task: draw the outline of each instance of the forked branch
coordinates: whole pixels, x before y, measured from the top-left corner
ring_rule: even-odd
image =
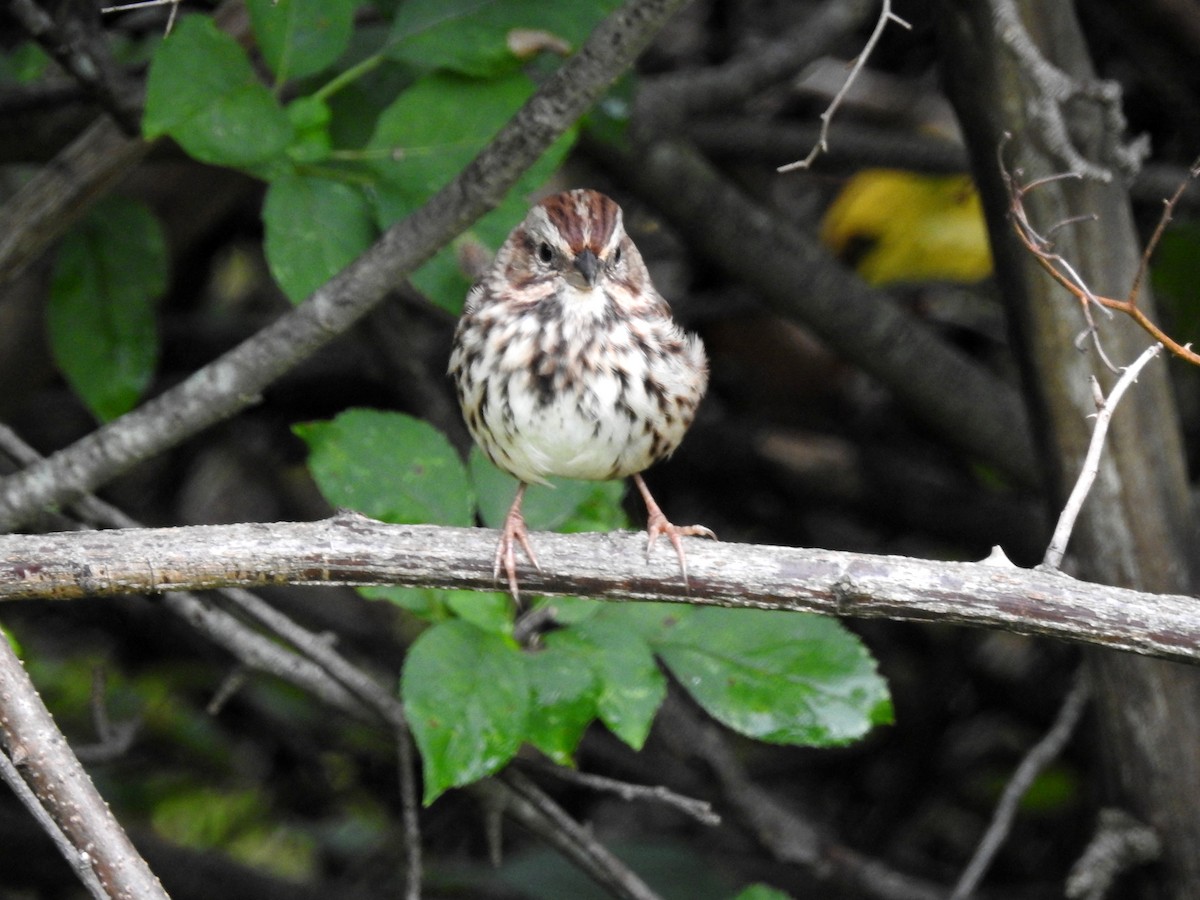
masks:
[[[1029,220],[1025,206],[1025,197],[1040,187],[1057,180],[1083,177],[1075,173],[1066,173],[1035,180],[1024,185],[1020,180],[1022,174],[1019,169],[1010,173],[1001,158],[1000,168],[1010,199],[1009,216],[1018,238],[1042,268],[1055,280],[1079,300],[1087,328],[1085,334],[1091,334],[1099,351],[1096,328],[1092,313],[1096,308],[1128,315],[1171,353],[1195,365],[1200,365],[1200,355],[1191,349],[1191,343],[1181,344],[1170,336],[1141,309],[1138,302],[1151,259],[1172,217],[1177,204],[1192,180],[1200,177],[1200,159],[1193,163],[1186,178],[1170,198],[1165,201],[1162,215],[1146,246],[1129,291],[1124,298],[1114,298],[1095,293],[1083,280],[1068,261],[1055,250],[1052,233],[1077,221],[1073,219],[1056,224],[1045,234],[1039,232]]]

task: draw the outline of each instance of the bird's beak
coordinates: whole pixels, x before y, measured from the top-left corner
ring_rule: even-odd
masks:
[[[574,257],[574,268],[582,275],[587,287],[594,287],[599,276],[601,264],[599,259],[591,249],[585,248]]]

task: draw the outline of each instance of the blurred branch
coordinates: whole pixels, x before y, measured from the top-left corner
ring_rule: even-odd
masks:
[[[753,781],[738,755],[732,750],[723,731],[681,702],[667,702],[660,712],[662,737],[679,756],[698,758],[711,772],[716,786],[724,800],[774,858],[784,863],[802,866],[820,881],[848,889],[848,895],[886,900],[944,900],[946,892],[942,886],[909,876],[838,842],[788,805]]]
[[[128,79],[111,57],[97,17],[94,21],[85,21],[83,16],[96,13],[87,5],[66,3],[56,4],[57,20],[45,9],[33,0],[9,0],[8,9],[31,37],[104,108],[127,136],[137,136],[140,132],[141,94],[139,87]]]
[[[96,897],[130,897],[166,900],[167,894],[134,847],[58,729],[8,641],[0,635],[0,747],[53,820],[56,831],[69,841],[69,849],[59,841],[60,848]],[[102,888],[101,894],[94,894],[96,881]],[[94,879],[81,872],[88,869]]]
[[[1127,367],[1106,398],[1100,403],[1091,440],[1075,485],[1061,513],[1045,554],[1043,565],[1051,569],[1059,569],[1080,511],[1095,479],[1099,467],[1109,423],[1123,394],[1132,383],[1136,382],[1138,374],[1145,365],[1161,351],[1162,345],[1156,343],[1143,352],[1134,363]]]
[[[629,66],[683,0],[631,0],[599,24],[577,53],[565,61],[460,174],[413,214],[390,228],[372,247],[299,306],[183,382],[41,462],[0,482],[0,530],[10,530],[47,505],[68,502],[154,455],[257,402],[264,388],[301,360],[342,333],[378,303],[390,289],[483,214],[497,206],[522,173],[539,158],[546,148],[599,98],[608,85]]]
[[[662,552],[647,562],[644,533],[567,534],[540,533],[535,536],[542,569],[521,572],[522,587],[531,593],[584,595],[613,600],[648,600],[978,626],[1081,642],[1184,662],[1200,661],[1200,607],[1192,597],[1144,592],[1079,581],[1059,573],[1017,568],[1004,560],[964,563],[809,549],[690,540],[688,548],[690,593]],[[492,591],[496,532],[487,529],[383,524],[351,512],[321,521],[0,536],[0,599],[56,599],[235,586],[385,584]]]
[[[1021,801],[1036,779],[1059,755],[1075,731],[1086,707],[1090,692],[1085,672],[1082,668],[1076,675],[1074,684],[1062,704],[1051,728],[1027,753],[1005,787],[988,828],[953,891],[950,900],[967,900],[973,895],[1010,831]]]
[[[820,115],[821,125],[818,138],[804,158],[777,168],[777,172],[782,173],[809,168],[818,156],[828,150],[828,135],[832,120],[866,63],[889,23],[895,23],[906,29],[911,29],[911,25],[892,11],[891,0],[882,0],[882,7],[875,26],[865,45],[854,62],[843,83],[824,112]]]
[[[789,31],[765,45],[748,48],[724,64],[698,70],[690,69],[646,79],[640,86],[636,102],[635,121],[652,125],[659,134],[698,114],[710,111],[728,112],[772,85],[794,76],[828,51],[865,21],[875,0],[827,0],[824,4],[795,24]]]
[[[233,586],[219,592],[244,618],[256,624],[284,643],[264,635],[239,618],[191,592],[169,591],[161,595],[164,605],[233,655],[244,668],[269,673],[297,686],[329,706],[360,719],[372,714],[393,731],[396,740],[401,798],[401,819],[405,842],[405,900],[420,898],[423,867],[416,782],[416,761],[403,705],[397,695],[338,652],[327,636],[311,632],[248,591]],[[560,850],[568,860],[602,884],[617,882],[633,888],[629,896],[648,900],[651,896],[633,873],[616,860],[619,871],[610,872],[607,867],[614,859],[578,822],[562,829],[561,820],[572,821],[550,798],[540,794],[537,803],[518,801],[512,787],[490,778],[464,789],[484,798],[499,798],[503,811]],[[93,522],[124,528],[137,527],[129,516],[94,496],[85,496],[76,503],[76,510]],[[7,427],[0,424],[0,447],[17,461],[28,464],[36,460],[37,453]],[[117,530],[81,533],[116,534]]]
[[[756,290],[770,308],[807,326],[833,351],[884,383],[903,405],[949,443],[994,466],[1023,485],[1038,484],[1039,474],[1025,407],[1017,391],[940,338],[927,325],[902,310],[885,292],[872,288],[840,264],[819,242],[780,214],[753,201],[687,144],[663,141],[639,149],[635,158],[609,145],[595,147],[684,234],[707,263],[720,267]]]
[[[137,127],[129,135],[107,115],[94,121],[16,191],[0,208],[0,286],[18,276],[74,224],[93,204],[126,175],[148,154],[154,143],[143,140]],[[241,42],[248,40],[250,35],[249,18],[242,3],[225,2],[213,16],[217,24]],[[134,124],[141,118],[138,111]]]

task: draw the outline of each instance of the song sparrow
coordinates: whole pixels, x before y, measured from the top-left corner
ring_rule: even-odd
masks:
[[[620,206],[594,190],[574,190],[550,197],[534,206],[501,247],[491,267],[468,294],[449,362],[468,429],[492,462],[521,482],[505,521],[495,559],[496,578],[503,566],[513,598],[518,598],[515,545],[539,568],[520,509],[526,487],[555,476],[602,481],[632,476],[648,507],[648,553],[659,535],[666,535],[675,547],[685,584],[688,576],[681,535],[716,536],[702,525],[678,526],[669,522],[653,499],[640,473],[677,449],[707,388],[707,359],[700,339],[684,333],[671,317],[669,306],[654,287],[638,250],[624,230]]]

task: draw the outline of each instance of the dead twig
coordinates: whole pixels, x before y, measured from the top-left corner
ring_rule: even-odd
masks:
[[[1100,403],[1092,436],[1079,477],[1060,515],[1042,563],[1043,567],[1053,570],[1059,569],[1076,520],[1098,472],[1104,441],[1112,415],[1124,392],[1133,383],[1144,366],[1162,350],[1162,343],[1156,343],[1143,352],[1133,364],[1126,368],[1108,396]]]
[[[1076,172],[1062,173],[1022,184],[1020,169],[1010,173],[1003,162],[1003,146],[1001,150],[1000,170],[1010,198],[1009,216],[1017,237],[1038,263],[1050,276],[1079,300],[1086,324],[1085,335],[1092,335],[1098,348],[1099,343],[1092,311],[1098,307],[1109,313],[1118,312],[1129,316],[1172,354],[1195,365],[1200,365],[1200,355],[1191,349],[1190,343],[1181,345],[1150,319],[1138,304],[1141,288],[1144,283],[1150,260],[1172,218],[1175,208],[1191,181],[1200,176],[1200,158],[1192,165],[1186,178],[1164,204],[1164,211],[1143,252],[1140,264],[1128,293],[1123,300],[1095,293],[1066,259],[1054,250],[1054,243],[1047,235],[1039,232],[1029,220],[1024,203],[1026,195],[1046,184],[1060,179],[1084,177]],[[1077,220],[1072,219],[1055,225],[1048,234]]]
[[[1025,756],[1007,784],[997,805],[988,828],[951,894],[950,900],[965,900],[973,894],[1010,831],[1021,800],[1039,774],[1058,756],[1078,725],[1089,696],[1088,684],[1081,670],[1076,676],[1074,684],[1062,704],[1051,728]]]
[[[883,0],[881,11],[871,35],[861,52],[854,62],[845,81],[827,108],[820,116],[822,124],[817,140],[805,158],[779,167],[775,170],[780,174],[802,169],[808,169],[819,155],[828,151],[828,137],[832,120],[873,51],[889,22],[893,22],[907,30],[911,30],[911,24],[894,13],[891,8],[891,0]]]

